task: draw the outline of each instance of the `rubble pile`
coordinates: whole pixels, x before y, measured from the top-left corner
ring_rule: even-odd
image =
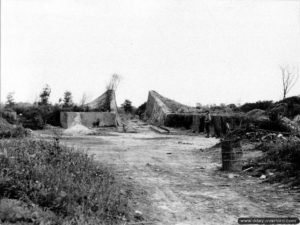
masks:
[[[284,132],[278,132],[260,129],[256,129],[255,128],[251,129],[239,129],[232,132],[228,134],[225,138],[226,139],[233,139],[248,140],[252,142],[271,142],[275,143],[289,141],[293,140],[294,141],[300,141],[299,135],[295,135],[294,133]]]

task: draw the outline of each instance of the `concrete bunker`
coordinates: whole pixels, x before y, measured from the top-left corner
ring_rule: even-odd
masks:
[[[60,122],[62,127],[66,129],[74,126],[75,119],[80,118],[80,123],[84,126],[92,128],[93,127],[113,127],[120,126],[121,122],[118,112],[116,101],[115,92],[114,90],[107,90],[106,92],[91,102],[86,104],[85,106],[90,111],[86,112],[60,112]]]

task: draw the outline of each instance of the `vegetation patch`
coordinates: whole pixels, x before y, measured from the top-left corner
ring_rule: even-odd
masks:
[[[296,186],[300,185],[300,143],[295,141],[286,141],[279,143],[265,143],[260,147],[264,152],[263,156],[258,159],[254,162],[250,163],[247,167],[251,166],[255,167],[253,173],[255,173],[259,176],[262,174],[267,174],[269,181],[274,181],[287,182],[291,185]]]
[[[0,139],[5,138],[20,138],[25,137],[29,134],[28,131],[21,126],[13,125],[7,122],[5,119],[1,118],[0,119]]]
[[[51,141],[33,140],[29,139],[17,140],[8,139],[0,141],[0,149],[2,153],[0,167],[0,199],[15,199],[30,204],[34,204],[45,211],[49,211],[55,215],[51,220],[51,224],[117,224],[123,220],[129,219],[131,191],[123,189],[121,180],[117,179],[112,172],[111,168],[109,169],[93,160],[93,158],[84,153],[59,145],[59,140]]]

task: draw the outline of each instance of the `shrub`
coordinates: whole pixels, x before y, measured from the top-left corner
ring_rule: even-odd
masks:
[[[261,171],[272,170],[277,171],[273,177],[270,177],[270,181],[277,181],[288,182],[292,185],[300,185],[300,143],[290,140],[283,143],[267,143],[263,144],[262,148],[261,148],[264,152],[263,156],[256,161],[254,165]]]
[[[43,114],[41,108],[32,106],[33,107],[24,108],[24,110],[20,112],[20,121],[24,127],[29,128],[34,130],[38,129],[42,129],[44,127],[45,123],[43,118]]]
[[[25,137],[28,135],[28,131],[21,126],[19,126],[13,125],[7,122],[4,118],[0,118],[0,139],[5,138],[20,138]]]
[[[259,102],[251,103],[246,103],[240,107],[241,111],[246,112],[248,112],[254,109],[268,110],[273,104],[273,102],[271,101],[257,101]]]
[[[263,160],[264,160],[269,163],[272,162],[272,167],[273,167],[279,170],[283,170],[289,173],[293,173],[298,170],[299,172],[300,168],[300,143],[294,142],[285,142],[287,143],[276,144],[270,145],[268,150],[265,152],[265,156]]]
[[[146,110],[147,104],[147,102],[144,103],[138,107],[136,111],[136,115],[137,115],[141,118],[143,118],[143,116]]]
[[[33,203],[45,209],[50,210],[56,214],[61,221],[74,221],[69,224],[80,224],[75,222],[81,218],[87,218],[83,221],[91,221],[98,217],[97,221],[108,221],[104,224],[115,224],[117,218],[124,217],[128,217],[130,192],[122,192],[120,183],[108,168],[96,163],[93,159],[86,154],[75,151],[72,149],[60,146],[58,140],[52,142],[29,140],[9,140],[0,142],[0,150],[7,149],[8,158],[0,163],[0,198],[7,198],[25,200]]]

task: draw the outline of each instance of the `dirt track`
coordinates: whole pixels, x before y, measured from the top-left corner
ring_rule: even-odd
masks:
[[[271,186],[255,178],[243,177],[229,178],[227,174],[219,172],[220,163],[217,159],[220,153],[218,149],[209,151],[203,150],[216,144],[219,140],[211,138],[208,139],[200,136],[174,135],[165,135],[157,134],[150,130],[148,126],[141,126],[138,133],[111,133],[106,136],[96,136],[74,137],[63,140],[67,144],[79,148],[88,149],[90,153],[95,155],[95,159],[113,165],[122,176],[140,186],[147,192],[151,205],[143,204],[143,198],[137,209],[146,214],[148,219],[162,225],[186,225],[237,224],[237,217],[252,216],[258,217],[267,216],[298,216],[300,207],[299,197],[296,193],[290,192],[276,186]]]

